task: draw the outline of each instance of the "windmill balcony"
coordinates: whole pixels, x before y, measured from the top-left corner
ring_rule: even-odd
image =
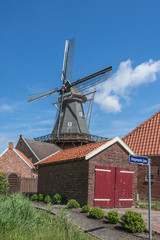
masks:
[[[35,138],[34,139],[34,140],[44,142],[54,142],[52,143],[58,142],[69,141],[74,142],[72,141],[78,142],[76,141],[82,142],[82,141],[87,143],[96,142],[107,140],[107,138],[94,135],[88,134],[79,134],[75,133],[77,134],[71,133],[72,134],[64,133],[66,134],[61,134],[58,136],[55,134],[50,134]]]

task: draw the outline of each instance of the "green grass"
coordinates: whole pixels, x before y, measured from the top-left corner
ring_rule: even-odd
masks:
[[[140,200],[136,202],[136,204],[139,208],[148,209],[148,200]],[[151,202],[151,208],[155,210],[160,210],[160,200],[152,199]]]
[[[44,211],[35,209],[32,205],[28,199],[20,194],[15,194],[17,195],[13,195],[5,197],[0,194],[0,239],[3,240],[33,240],[31,239],[38,240],[76,240],[90,240],[97,239],[83,232],[79,229],[68,219],[68,215],[67,211],[62,211],[58,213],[58,214],[54,216]]]

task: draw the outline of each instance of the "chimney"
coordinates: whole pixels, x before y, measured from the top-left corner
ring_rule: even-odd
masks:
[[[13,149],[14,147],[14,143],[13,142],[9,142],[8,147],[9,149]]]
[[[24,135],[20,134],[20,138],[23,138],[23,136]]]

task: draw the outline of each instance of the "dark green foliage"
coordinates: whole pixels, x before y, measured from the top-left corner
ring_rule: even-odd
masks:
[[[119,221],[119,216],[118,211],[114,210],[112,210],[108,212],[108,214],[107,218],[109,222],[109,223],[114,224],[118,223]]]
[[[51,202],[51,198],[48,194],[46,197],[45,195],[44,202],[46,203],[50,203]]]
[[[88,205],[84,205],[82,208],[82,212],[84,213],[88,213],[90,211],[90,207]]]
[[[38,200],[41,201],[45,200],[44,199],[44,198],[43,194],[39,194],[38,196]]]
[[[0,194],[7,194],[7,193],[9,189],[9,184],[5,175],[5,174],[0,172]]]
[[[38,200],[38,195],[37,194],[33,194],[31,197],[31,200],[34,201]]]
[[[144,221],[140,213],[135,212],[130,210],[128,210],[121,218],[121,222],[120,222],[123,227],[131,232],[144,232],[146,228],[145,225]]]
[[[57,194],[54,195],[53,199],[53,203],[56,204],[61,204],[63,199],[62,195],[61,195],[57,193]]]
[[[67,209],[78,208],[80,207],[80,205],[76,200],[72,199],[70,200],[69,200],[66,206]]]
[[[94,218],[97,219],[101,219],[105,217],[105,213],[102,209],[98,207],[96,207],[92,208],[89,212],[89,215]]]

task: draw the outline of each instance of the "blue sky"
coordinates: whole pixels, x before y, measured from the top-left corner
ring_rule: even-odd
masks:
[[[112,137],[117,136],[122,137],[157,111],[160,109],[159,91],[160,87],[160,58],[159,54],[160,38],[160,13],[159,15],[160,3],[158,0],[115,0],[110,1],[106,0],[79,1],[27,0],[29,1],[8,0],[0,2],[0,122],[0,153],[6,148],[9,141],[14,141],[15,145],[20,135],[21,134],[30,139],[50,133],[52,132],[56,110],[50,103],[57,100],[57,95],[53,95],[35,102],[27,104],[27,99],[29,94],[45,91],[61,85],[61,75],[65,42],[66,39],[76,38],[75,66],[74,71],[73,80],[83,77],[110,65],[113,67],[112,76],[110,80],[104,84],[98,87],[93,112],[92,120],[90,130],[92,134],[108,137]]]

